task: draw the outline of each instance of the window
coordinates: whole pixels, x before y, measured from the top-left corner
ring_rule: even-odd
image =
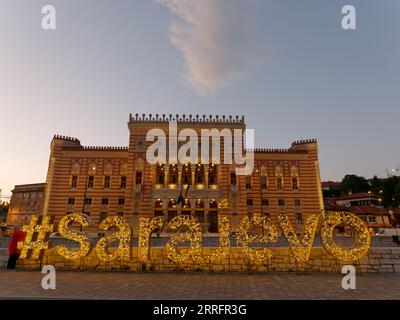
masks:
[[[117,216],[123,217],[123,212],[117,212]]]
[[[231,172],[230,177],[230,184],[232,185],[236,185],[236,174],[235,172]]]
[[[118,201],[118,205],[124,205],[125,201],[125,199],[123,198],[119,198]]]
[[[85,215],[90,216],[92,214],[89,212],[84,212]]]
[[[104,188],[110,188],[110,183],[111,177],[109,176],[105,176],[104,181]]]
[[[278,206],[283,207],[285,206],[285,200],[283,199],[278,199]]]
[[[297,225],[301,225],[303,224],[302,219],[302,214],[300,213],[296,213],[296,223]]]
[[[294,190],[298,190],[298,178],[296,177],[292,177],[292,189]]]
[[[374,216],[370,216],[369,218],[369,222],[371,222],[375,223],[376,221],[376,217]]]
[[[161,199],[157,199],[155,202],[154,207],[154,215],[155,217],[159,216],[163,216],[163,201]]]
[[[109,201],[109,199],[107,198],[102,198],[102,203],[100,204],[104,205],[108,205]]]
[[[136,171],[135,180],[135,184],[137,185],[141,185],[142,183],[142,173],[143,172],[139,171],[137,173]]]
[[[208,231],[213,233],[218,232],[218,204],[215,200],[211,200],[209,204],[209,210],[210,208],[208,215],[209,230]]]
[[[199,185],[204,184],[204,165],[201,164],[197,164],[195,170],[195,183]]]
[[[253,211],[253,199],[248,199],[246,200],[247,208],[248,213],[252,213]]]
[[[267,181],[266,176],[261,176],[260,179],[261,189],[263,189],[263,190],[267,189]]]
[[[169,169],[169,183],[172,184],[177,184],[178,182],[178,168],[177,164],[170,164]]]
[[[200,223],[204,223],[205,222],[204,209],[204,201],[200,199],[198,199],[195,203],[195,209],[194,216]]]
[[[250,176],[246,176],[246,189],[251,189],[251,177]]]
[[[87,205],[91,205],[92,203],[92,198],[85,198],[84,202],[86,206]]]
[[[101,222],[107,218],[107,212],[100,212],[100,222]]]
[[[209,185],[216,185],[217,183],[217,168],[215,164],[211,164],[209,168],[209,177],[208,179]]]
[[[75,203],[75,198],[68,198],[68,205],[74,205]]]
[[[191,173],[191,166],[188,164],[186,164],[182,166],[182,184],[186,185],[190,185],[191,183],[192,174]]]
[[[121,189],[125,189],[126,187],[126,176],[121,176],[121,183],[120,185]]]
[[[283,178],[281,177],[277,177],[276,180],[276,184],[277,190],[282,190],[283,188]]]
[[[275,168],[276,186],[277,190],[283,190],[283,169],[281,165],[277,165]]]
[[[78,176],[72,176],[71,181],[71,188],[77,188],[78,178]]]
[[[89,176],[88,178],[88,182],[87,187],[89,188],[93,188],[94,186],[94,176]]]
[[[292,184],[292,190],[298,190],[299,186],[298,179],[299,174],[299,170],[297,166],[296,165],[292,165],[290,168],[290,172]]]
[[[294,199],[294,206],[296,207],[300,207],[301,205],[301,200],[299,199]]]
[[[261,200],[262,206],[268,206],[269,204],[269,200],[267,199],[263,199]]]
[[[165,174],[164,165],[160,164],[158,164],[156,168],[156,184],[164,185],[165,178]]]

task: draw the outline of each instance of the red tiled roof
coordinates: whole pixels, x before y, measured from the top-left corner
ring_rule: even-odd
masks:
[[[372,198],[376,198],[376,196],[372,194],[366,192],[364,193],[358,193],[347,195],[342,196],[338,197],[333,197],[329,199],[336,200],[350,200],[355,199]]]
[[[385,208],[373,206],[353,206],[349,207],[337,205],[328,204],[325,206],[325,210],[330,211],[328,210],[335,211],[342,211],[349,212],[353,213],[357,215],[367,214],[376,215],[390,215],[390,211],[397,215],[400,214],[400,208]]]

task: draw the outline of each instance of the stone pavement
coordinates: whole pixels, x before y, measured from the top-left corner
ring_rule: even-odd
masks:
[[[357,290],[342,290],[341,285],[342,274],[337,273],[278,273],[256,274],[232,274],[160,273],[127,273],[73,272],[57,271],[56,290],[44,290],[41,286],[41,280],[44,275],[37,271],[11,271],[1,270],[0,275],[0,299],[118,299],[229,299],[353,299],[400,299],[400,275],[395,273],[387,274],[363,274],[357,276]]]

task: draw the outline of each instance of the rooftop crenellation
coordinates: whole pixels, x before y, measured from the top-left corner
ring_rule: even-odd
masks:
[[[64,150],[73,151],[128,151],[128,147],[114,146],[85,146],[77,147],[71,146],[68,146],[64,147]]]
[[[313,143],[317,143],[317,139],[305,139],[307,140],[302,140],[296,141],[292,143],[292,146],[298,145],[309,144]]]
[[[54,135],[53,139],[57,139],[66,141],[70,141],[80,143],[80,140],[76,138],[72,137],[65,136],[59,135],[55,134],[57,135]]]
[[[161,123],[171,121],[175,121],[183,123],[225,123],[240,124],[244,124],[244,116],[239,117],[238,115],[234,116],[230,115],[226,116],[226,115],[197,115],[188,114],[190,115],[182,114],[183,115],[177,114],[140,114],[136,113],[135,115],[130,114],[129,119],[129,123],[138,122],[150,122]]]
[[[256,148],[254,149],[246,149],[246,151],[252,151],[255,153],[303,153],[303,150],[296,150],[280,148]]]

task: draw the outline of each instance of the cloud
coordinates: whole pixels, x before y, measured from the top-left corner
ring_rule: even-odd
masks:
[[[156,0],[164,5],[178,17],[172,21],[169,30],[170,40],[182,54],[185,65],[184,80],[195,93],[202,96],[210,95],[219,88],[230,84],[245,77],[264,60],[265,54],[264,46],[258,38],[260,31],[258,25],[258,0]]]

